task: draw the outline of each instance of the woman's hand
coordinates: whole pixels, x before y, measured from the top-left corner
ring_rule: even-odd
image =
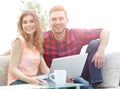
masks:
[[[35,84],[44,84],[48,82],[44,80],[37,77],[32,77],[31,81],[32,80],[30,83]]]
[[[30,78],[30,81],[27,83],[33,84],[37,84],[35,85],[40,84],[41,84],[41,81],[37,78],[35,77]]]
[[[42,79],[38,79],[40,78],[37,79],[40,81],[40,84],[44,84],[48,82]]]

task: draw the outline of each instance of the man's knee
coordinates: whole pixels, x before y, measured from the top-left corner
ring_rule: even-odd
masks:
[[[98,41],[100,40],[94,40],[90,41],[89,45],[93,47],[98,47],[100,42]]]
[[[100,42],[99,40],[91,40],[93,41],[89,41],[91,42],[89,43],[86,51],[87,53],[93,50],[97,50]]]
[[[89,85],[89,82],[81,77],[76,77],[74,81],[74,83],[79,83],[87,85]]]

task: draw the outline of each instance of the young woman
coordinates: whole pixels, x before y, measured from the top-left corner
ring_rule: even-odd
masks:
[[[20,35],[14,40],[12,44],[12,48],[10,53],[11,57],[9,66],[8,77],[8,85],[23,84],[28,84],[26,83],[34,84],[38,84],[42,82],[44,81],[35,77],[33,77],[37,75],[39,69],[42,74],[48,73],[49,71],[49,69],[46,64],[44,60],[42,54],[43,56],[44,51],[43,46],[43,36],[40,24],[38,17],[35,12],[31,11],[23,11],[23,12],[20,17],[18,23],[18,29],[20,33]]]

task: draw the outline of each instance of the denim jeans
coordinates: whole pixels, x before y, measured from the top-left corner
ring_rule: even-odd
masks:
[[[80,89],[93,89],[93,87],[89,84],[90,83],[81,77],[76,77],[74,81],[74,83],[78,83],[85,84],[85,86],[81,86]],[[76,89],[74,88],[69,88],[72,89]]]
[[[24,84],[28,84],[28,83],[21,80],[16,80],[16,81],[10,84],[11,85],[15,85]],[[68,89],[66,88],[58,88],[61,89]],[[52,89],[53,89],[53,88],[52,87]]]
[[[92,59],[98,48],[99,44],[99,40],[92,40],[89,44],[87,48],[86,53],[88,53],[87,59],[82,73],[81,77],[88,81],[90,84],[95,85],[93,84],[98,84],[102,82],[103,82],[102,73],[102,71],[100,67],[99,69],[95,67],[94,62],[91,62]]]
[[[16,81],[10,84],[10,85],[14,85],[23,84],[28,84],[28,83],[21,80],[16,80]]]

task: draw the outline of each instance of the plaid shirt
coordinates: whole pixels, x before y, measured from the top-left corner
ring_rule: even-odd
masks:
[[[44,56],[46,62],[48,66],[49,67],[50,67],[53,59],[56,58],[65,56],[79,54],[83,46],[88,44],[91,40],[96,39],[98,39],[101,31],[103,29],[89,29],[91,30],[83,29],[66,29],[66,36],[65,40],[61,42],[61,41],[56,40],[53,35],[52,31],[49,31],[45,32],[44,36],[45,38],[44,47],[45,51]]]

